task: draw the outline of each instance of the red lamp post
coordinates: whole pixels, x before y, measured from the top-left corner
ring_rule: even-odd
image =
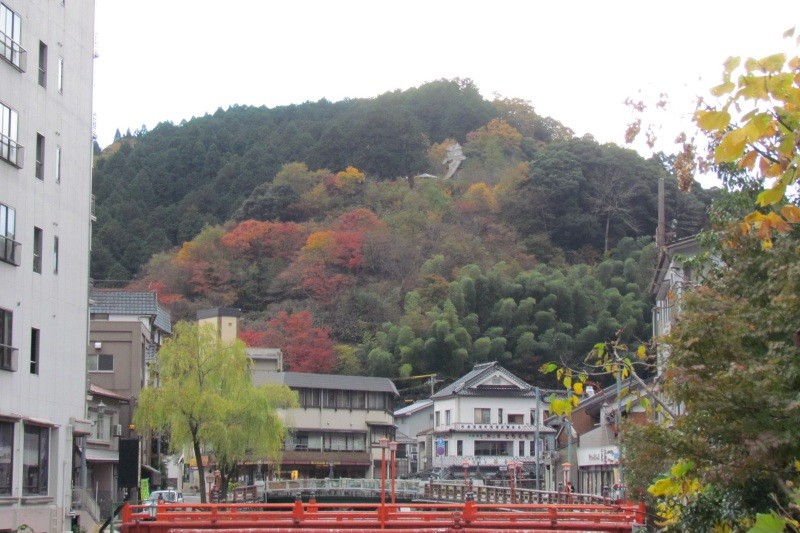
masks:
[[[381,506],[383,507],[385,504],[385,493],[386,471],[386,450],[389,443],[389,438],[384,437],[379,440],[379,444],[381,448]]]
[[[395,491],[396,473],[396,453],[398,445],[397,441],[392,441],[388,443],[391,454],[391,502],[393,506],[396,501]]]

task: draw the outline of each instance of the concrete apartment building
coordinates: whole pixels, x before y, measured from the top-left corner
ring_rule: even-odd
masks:
[[[89,257],[92,214],[92,100],[95,10],[93,1],[25,0],[0,0],[0,392],[0,528],[15,528],[25,523],[38,532],[67,532],[72,524],[72,484],[77,477],[74,451],[81,438],[92,431],[85,412]]]

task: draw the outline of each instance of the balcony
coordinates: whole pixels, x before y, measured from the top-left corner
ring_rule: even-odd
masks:
[[[470,467],[495,467],[504,466],[511,462],[519,462],[527,464],[535,464],[537,459],[533,456],[514,456],[503,455],[499,456],[437,456],[433,458],[431,467],[463,467],[466,461]],[[554,456],[548,450],[540,453],[539,460],[540,464],[550,464]]]
[[[18,352],[17,348],[1,344],[0,345],[0,370],[15,372],[17,371],[18,363]]]
[[[25,72],[27,63],[27,51],[23,48],[15,41],[10,37],[1,32],[0,33],[0,57],[21,72]]]
[[[24,148],[14,140],[0,133],[0,159],[4,160],[10,164],[20,169],[23,169]]]
[[[20,252],[19,254],[20,243],[6,236],[0,235],[0,261],[16,266],[20,266]]]

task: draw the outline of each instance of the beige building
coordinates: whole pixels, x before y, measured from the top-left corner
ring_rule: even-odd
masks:
[[[92,509],[91,499],[95,501],[103,517],[113,511],[112,504],[121,500],[123,495],[117,483],[120,439],[141,439],[139,463],[141,467],[140,477],[150,479],[150,486],[160,485],[162,481],[158,468],[159,460],[154,458],[151,435],[141,434],[131,425],[134,407],[142,389],[155,375],[156,353],[171,330],[170,314],[159,304],[156,292],[92,289],[90,304],[90,331],[87,349],[87,372],[89,387],[88,416],[96,424],[86,444],[87,479],[90,490],[87,508]]]
[[[91,432],[91,425],[86,419],[86,360],[89,259],[91,227],[92,103],[94,45],[94,1],[0,0],[0,392],[0,528],[15,528],[25,523],[37,532],[67,532],[73,523],[72,487],[78,480],[74,451],[81,438]]]
[[[380,438],[394,439],[393,406],[398,394],[395,384],[387,378],[291,372],[275,372],[254,376],[254,384],[271,383],[285,385],[298,393],[300,407],[284,410],[281,414],[290,434],[285,442],[282,462],[275,469],[280,477],[289,477],[289,472],[296,470],[301,478],[344,477],[354,478],[375,477],[380,473],[381,456]]]

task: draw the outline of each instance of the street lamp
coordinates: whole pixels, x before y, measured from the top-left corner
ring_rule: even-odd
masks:
[[[392,441],[388,443],[391,454],[391,502],[394,506],[396,499],[395,493],[396,471],[396,453],[398,445],[397,441]]]
[[[381,506],[383,507],[385,504],[385,492],[386,470],[386,450],[389,445],[389,439],[383,436],[379,441],[379,445],[381,449]]]

